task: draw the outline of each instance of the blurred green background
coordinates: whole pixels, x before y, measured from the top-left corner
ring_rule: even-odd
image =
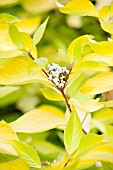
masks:
[[[49,63],[54,62],[59,62],[59,58],[57,54],[58,49],[63,49],[65,52],[67,48],[71,41],[80,36],[86,34],[93,35],[97,41],[107,40],[108,34],[104,32],[101,28],[97,19],[89,17],[78,17],[65,15],[60,12],[55,4],[54,0],[0,0],[0,13],[6,13],[11,14],[20,18],[22,22],[17,24],[21,31],[26,31],[32,36],[34,32],[41,22],[44,21],[47,16],[50,16],[49,22],[47,28],[43,37],[41,41],[37,47],[39,57],[46,57],[49,59]],[[37,83],[28,84],[16,87],[0,86],[0,120],[4,119],[6,122],[10,122],[16,119],[25,113],[43,104],[51,104],[61,108],[61,109],[65,110],[65,105],[61,102],[52,102],[44,98],[41,93],[40,89],[42,85]],[[63,135],[62,131],[55,129],[45,133],[30,135],[23,134],[19,134],[19,138],[35,147],[38,152],[43,160],[48,160],[49,161],[54,159],[63,149]],[[4,48],[8,45],[4,39],[0,38],[1,39],[0,46],[0,50],[4,50]],[[98,2],[92,1],[96,5],[104,5],[98,1]],[[69,2],[69,0],[59,1],[63,3]],[[0,37],[5,36],[1,30]],[[3,25],[0,25],[0,29],[3,29]],[[40,139],[37,143],[37,138]],[[43,148],[39,147],[43,145]]]

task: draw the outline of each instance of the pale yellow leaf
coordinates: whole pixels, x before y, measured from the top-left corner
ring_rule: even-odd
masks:
[[[75,62],[76,61],[77,61],[83,57],[82,53],[84,46],[88,44],[89,43],[88,40],[89,36],[91,38],[93,37],[89,35],[84,35],[82,36],[81,36],[72,41],[72,42],[69,46],[67,52],[68,57],[71,63]]]
[[[103,144],[102,146],[102,144],[98,146],[91,149],[84,154],[80,156],[79,160],[80,160],[77,166],[77,168],[83,168],[91,166],[93,164],[98,161],[103,161],[111,163],[113,163],[113,148],[111,147],[107,144]]]
[[[112,30],[113,26],[113,4],[110,6],[104,6],[100,9],[99,13],[99,17],[100,19],[99,20],[101,24],[102,29],[105,30],[105,31],[111,33],[109,34],[113,34],[113,28]]]
[[[19,22],[15,24],[20,32],[24,32],[29,34],[33,34],[36,29],[39,25],[41,20],[39,16],[37,17],[33,17],[25,18],[21,18],[21,22]]]
[[[10,124],[14,131],[19,132],[32,133],[41,132],[61,126],[65,124],[64,115],[63,111],[53,106],[47,105],[43,105],[38,108],[28,112],[21,117],[15,121],[11,123]]]
[[[18,138],[16,134],[10,126],[11,125],[9,125],[5,122],[4,121],[0,121],[0,151],[1,153],[5,153],[10,154],[17,155],[17,154],[13,148],[9,143],[10,140],[18,140]]]
[[[11,161],[6,163],[0,163],[0,170],[30,170],[29,166],[22,160],[13,160],[15,161]]]
[[[8,143],[9,140],[18,140],[18,138],[16,134],[12,129],[6,122],[2,121],[0,121],[0,143]]]
[[[22,55],[22,53],[24,53],[19,50],[13,49],[15,50],[10,50],[4,51],[6,50],[0,50],[0,58],[11,58],[16,57],[20,55]]]
[[[81,0],[83,1],[77,0],[73,0],[71,1],[66,5],[64,7],[60,7],[60,11],[63,13],[74,15],[83,16],[91,16],[98,17],[98,12],[95,7],[91,2],[92,1],[86,0]]]
[[[113,59],[112,55],[109,55],[105,56],[94,53],[91,53],[85,56],[75,65],[75,69],[80,66],[83,62],[88,61],[102,62],[106,63],[107,64],[110,66],[112,66],[113,64]]]
[[[3,42],[1,43],[0,44],[0,50],[7,51],[16,49],[16,47],[13,43],[9,35],[8,30],[8,24],[4,21],[2,17],[0,17],[0,42]]]
[[[45,12],[49,11],[57,7],[56,6],[56,5],[54,0],[49,1],[51,0],[28,0],[26,1],[22,1],[22,3],[21,3],[23,8],[28,11],[32,13],[36,13]]]
[[[81,92],[84,93],[93,94],[97,94],[105,92],[113,89],[113,73],[111,72],[104,72],[106,73],[101,73],[93,77],[86,82],[81,89]]]
[[[3,7],[9,5],[13,5],[17,4],[19,0],[1,0],[0,3],[1,8],[3,5]]]
[[[76,100],[73,98],[72,99],[71,97],[70,102],[74,107],[75,105],[75,109],[85,112],[93,112],[100,109],[101,108],[105,106],[97,101],[99,100],[97,100],[93,99],[85,101],[85,102],[80,103]]]
[[[12,85],[18,84],[22,84],[32,82],[39,82],[43,83],[46,82],[46,84],[51,84],[48,80],[44,75],[43,72],[38,70],[39,65],[33,61],[30,57],[24,56],[18,56],[20,57],[16,57],[7,62],[0,66],[0,84],[5,85],[9,85],[14,84]]]
[[[94,113],[92,117],[94,120],[101,122],[107,124],[105,123],[110,124],[112,124],[113,122],[113,109],[109,108],[103,108],[95,112]]]
[[[90,40],[90,42],[89,42],[91,47],[94,52],[100,55],[107,56],[113,55],[113,40],[109,41],[95,42],[97,41]]]
[[[41,91],[44,96],[49,100],[55,101],[59,101],[64,100],[64,99],[61,93],[58,93],[60,92],[53,89],[47,88],[41,88]]]

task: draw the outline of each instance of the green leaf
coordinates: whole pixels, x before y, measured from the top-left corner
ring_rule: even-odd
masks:
[[[30,170],[29,166],[22,160],[13,160],[15,161],[11,161],[6,163],[0,163],[0,169],[3,170]]]
[[[59,93],[59,92],[49,88],[41,88],[41,91],[44,96],[45,97],[49,100],[58,101],[64,100],[63,96],[61,96],[63,95]]]
[[[82,58],[84,56],[82,54],[83,48],[87,43],[88,45],[88,37],[90,37],[92,36],[84,35],[80,37],[79,37],[72,41],[73,42],[69,45],[67,53],[70,61],[72,63]]]
[[[17,28],[15,28],[17,27],[11,24],[9,27],[9,33],[11,38],[13,42],[18,48],[19,49],[23,49],[23,43],[22,43],[20,34]]]
[[[83,134],[82,132],[82,128],[81,123],[77,114],[75,110],[73,110],[69,119],[68,123],[64,132],[64,142],[66,150],[69,154],[71,154],[78,148]]]
[[[1,18],[7,23],[8,23],[12,24],[16,22],[21,22],[19,21],[21,20],[16,17],[12,15],[6,13],[2,13],[1,15],[0,13],[0,18]]]
[[[84,83],[84,81],[85,83],[87,79],[88,79],[86,75],[82,73],[78,75],[73,77],[72,78],[72,80],[70,80],[66,87],[67,91],[67,94],[71,97],[75,97],[77,93],[81,87]],[[71,78],[71,76],[72,76],[74,75],[71,75],[68,77]]]
[[[38,139],[39,140],[34,141],[36,140],[31,140],[33,141],[29,143],[35,148],[35,149],[39,154],[41,156],[45,158],[46,156],[46,159],[52,161],[50,160],[56,159],[56,158],[63,150],[63,148],[47,141]]]
[[[37,43],[38,45],[38,43],[41,39],[43,35],[46,28],[46,26],[48,22],[49,16],[38,28],[34,34],[33,39],[33,45],[34,47]]]
[[[22,116],[18,119],[11,123],[10,122],[10,126],[14,129],[14,131],[18,132],[33,133],[47,131],[47,130],[55,128],[59,126],[63,126],[65,123],[64,112],[59,109],[56,107],[48,105],[43,105],[38,108],[30,111]]]
[[[93,77],[86,82],[81,89],[82,94],[83,93],[92,94],[97,94],[105,92],[113,89],[113,73],[111,72],[104,72],[106,73],[101,73]]]
[[[107,136],[108,139],[111,146],[113,146],[113,129],[112,125],[105,125],[105,129]]]
[[[10,142],[18,154],[20,158],[24,160],[30,167],[40,168],[41,166],[40,158],[39,157],[37,153],[31,146],[24,143],[20,141],[15,140],[11,140]]]
[[[104,170],[112,170],[113,164],[112,163],[102,162],[102,167],[103,165]]]
[[[63,6],[63,5],[59,7],[60,11],[63,13],[72,15],[83,16],[89,16],[98,17],[98,12],[93,4],[88,0],[81,0],[83,1],[77,0],[74,0],[70,1],[67,5]]]

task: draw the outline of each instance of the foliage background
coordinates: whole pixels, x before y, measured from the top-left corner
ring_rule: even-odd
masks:
[[[56,6],[54,0],[11,0],[13,1],[7,0],[0,0],[0,13],[6,13],[11,14],[18,17],[23,21],[20,25],[20,28],[24,31],[28,31],[31,36],[32,36],[34,32],[41,22],[44,21],[47,16],[50,16],[49,22],[45,33],[43,38],[39,44],[38,43],[37,49],[39,53],[39,57],[46,57],[49,59],[49,63],[54,62],[62,64],[57,54],[59,48],[65,51],[73,39],[74,39],[82,35],[89,34],[94,34],[96,41],[107,40],[109,34],[103,31],[97,19],[89,17],[81,17],[69,16],[62,14]],[[65,110],[65,104],[62,102],[56,102],[47,100],[41,93],[40,89],[43,85],[36,83],[32,83],[25,85],[19,86],[12,90],[10,88],[9,92],[5,93],[7,87],[4,86],[4,91],[0,97],[0,120],[4,120],[9,123],[23,115],[24,113],[37,107],[43,104],[49,104],[54,105],[63,110]],[[60,152],[64,150],[63,137],[63,132],[57,129],[55,129],[39,134],[30,134],[32,135],[24,134],[19,134],[20,139],[33,146],[38,152],[43,162],[44,161],[52,161],[58,156]],[[1,42],[0,49],[5,48],[1,45],[6,43],[6,42],[3,34],[1,30],[0,35]],[[103,3],[103,2],[98,0],[93,2],[98,8],[103,5]],[[69,2],[68,0],[60,1],[65,4],[65,3]],[[110,0],[104,3],[109,4]],[[0,163],[4,160],[0,159]],[[100,133],[99,130],[95,132]]]

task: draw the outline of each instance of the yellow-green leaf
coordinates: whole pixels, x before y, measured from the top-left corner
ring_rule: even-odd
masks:
[[[66,150],[69,154],[71,154],[77,149],[79,145],[83,134],[82,133],[82,128],[81,123],[77,114],[75,110],[73,110],[69,119],[68,123],[64,132],[64,142]]]
[[[113,28],[112,30],[113,26],[113,4],[110,6],[104,6],[100,9],[99,13],[99,17],[100,19],[99,20],[101,24],[102,29],[111,34],[113,34]]]
[[[86,82],[81,89],[81,92],[84,93],[93,94],[97,94],[105,92],[113,89],[113,73],[111,72],[104,72],[106,73],[101,73],[93,77]]]
[[[113,110],[110,108],[103,108],[99,110],[94,112],[92,118],[97,121],[101,122],[105,124],[112,124],[113,122]]]
[[[12,129],[6,122],[2,121],[0,121],[0,143],[8,143],[9,140],[18,140],[18,138],[16,134]]]
[[[113,129],[112,125],[105,125],[105,129],[107,136],[108,139],[110,144],[111,144],[112,147],[113,145]]]
[[[77,153],[81,154],[83,151],[84,153],[88,151],[86,150],[93,148],[93,147],[98,145],[99,144],[104,140],[105,136],[106,135],[99,135],[91,133],[88,134],[84,136],[83,137],[81,140]]]
[[[0,50],[0,58],[11,58],[16,57],[20,55],[22,55],[23,52],[19,50],[13,49],[15,50],[10,50],[6,51],[4,50]]]
[[[39,17],[41,16],[37,16],[33,17],[29,17],[21,18],[21,22],[19,22],[15,24],[19,31],[20,32],[24,32],[31,35],[32,34],[33,34],[35,30],[36,30],[40,23],[41,18]]]
[[[93,148],[89,150],[85,153],[82,154],[79,159],[79,164],[78,162],[77,168],[85,168],[90,166],[96,162],[99,161],[103,161],[113,163],[113,148],[111,147],[107,144],[100,144],[100,145]]]
[[[77,72],[81,72],[79,73],[83,72],[84,74],[84,72],[88,74],[89,73],[90,74],[96,72],[105,71],[109,71],[109,69],[108,64],[107,64],[103,62],[90,61],[87,61],[83,62],[81,64],[77,63],[77,65],[75,65],[74,69],[73,67],[73,71],[75,68],[76,71]]]
[[[7,62],[5,62],[2,66],[1,64],[0,71],[0,84],[5,85],[9,85],[14,84],[12,85],[19,84],[23,84],[31,82],[38,82],[38,81],[42,83],[45,83],[46,81],[46,85],[50,84],[50,83],[46,77],[44,75],[42,71],[38,71],[38,69],[39,65],[33,61],[30,57],[24,56],[19,56],[21,57],[16,57]]]
[[[25,1],[21,1],[21,4],[24,9],[29,12],[37,15],[38,14],[48,12],[56,8],[56,5],[54,1],[46,0],[29,0]]]
[[[11,93],[15,92],[15,91],[19,90],[19,89],[18,85],[17,87],[11,86],[1,86],[0,89],[0,99],[10,94]]]
[[[93,4],[88,0],[81,0],[83,1],[77,0],[73,0],[66,5],[62,7],[60,7],[60,11],[63,13],[74,15],[83,16],[89,16],[98,17],[98,12]]]
[[[37,43],[38,45],[38,43],[41,39],[43,35],[46,28],[46,26],[48,22],[48,18],[49,19],[48,17],[38,28],[34,34],[33,39],[33,45],[34,47]]]
[[[6,122],[2,121],[0,121],[0,153],[5,153],[10,154],[17,155],[17,154],[13,148],[9,143],[9,140],[18,140],[18,138],[16,134],[13,130]]]
[[[98,42],[90,40],[90,42],[89,42],[92,49],[95,53],[105,56],[107,56],[110,55],[108,56],[113,55],[113,40],[109,41],[106,41]]]
[[[59,93],[59,92],[49,88],[41,88],[41,91],[44,96],[49,100],[58,101],[64,100],[63,96],[61,96],[63,95]]]
[[[40,168],[41,166],[40,158],[39,157],[37,153],[33,148],[32,146],[31,148],[31,146],[24,143],[20,141],[15,140],[11,140],[10,142],[18,154],[20,158],[24,160],[30,167]]]
[[[63,61],[69,63],[69,62],[66,52],[62,49],[58,49],[58,56],[62,62]]]
[[[44,68],[47,64],[48,63],[48,59],[43,57],[37,59],[34,61],[40,65],[40,69]]]
[[[20,22],[20,19],[19,19],[15,16],[5,13],[1,13],[0,15],[0,19],[1,17],[6,23],[10,23],[11,24],[16,22]]]
[[[105,56],[94,53],[91,53],[87,55],[82,58],[75,66],[75,71],[77,67],[78,68],[81,64],[82,65],[83,62],[88,61],[90,61],[101,62],[99,63],[103,62],[109,65],[109,66],[113,66],[113,59],[112,55],[109,55]]]
[[[3,170],[30,170],[29,166],[22,160],[13,160],[15,161],[11,161],[6,163],[0,163],[0,169]]]
[[[57,128],[55,127],[61,126],[65,124],[64,116],[64,112],[57,108],[53,106],[47,105],[43,105],[38,108],[28,112],[21,117],[15,121],[11,123],[10,122],[10,126],[14,129],[14,131],[18,132],[33,133],[46,131],[50,129]]]
[[[10,25],[9,28],[9,33],[11,38],[13,42],[18,48],[19,49],[23,49],[23,44],[21,40],[20,34],[18,30],[15,25]]]
[[[79,37],[72,41],[73,42],[69,45],[67,53],[70,61],[72,63],[82,58],[83,57],[82,52],[83,48],[87,43],[88,45],[88,38],[89,36],[88,35],[84,35],[84,36]]]
[[[28,34],[24,32],[20,32],[20,38],[22,42],[23,45],[23,49],[29,52],[32,48],[32,39]]]

